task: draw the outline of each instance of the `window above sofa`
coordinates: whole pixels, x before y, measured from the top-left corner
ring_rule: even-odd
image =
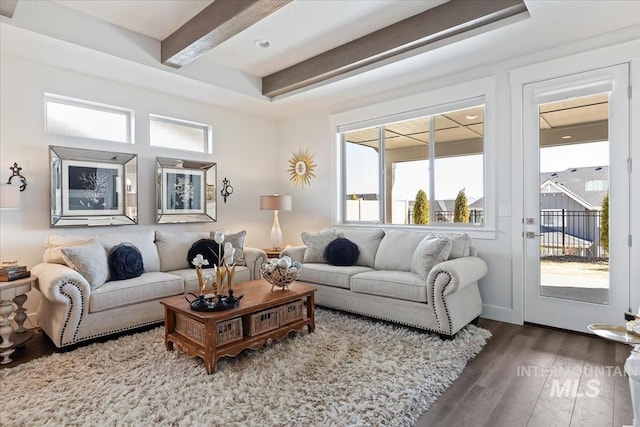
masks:
[[[343,169],[342,174],[342,222],[347,223],[378,223],[402,225],[435,225],[454,226],[459,224],[481,228],[485,225],[484,208],[485,187],[484,120],[485,110],[484,97],[475,97],[468,99],[382,117],[368,122],[337,127],[340,137]]]

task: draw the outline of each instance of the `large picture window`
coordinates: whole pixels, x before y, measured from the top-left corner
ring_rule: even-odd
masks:
[[[403,225],[414,224],[483,226],[485,222],[484,211],[485,184],[484,162],[484,98],[476,98],[404,115],[403,120],[397,120],[398,114],[380,125],[344,130],[339,128],[343,157],[343,221],[348,222],[396,224]]]

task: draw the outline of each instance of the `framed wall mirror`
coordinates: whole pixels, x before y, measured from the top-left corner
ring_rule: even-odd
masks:
[[[49,146],[51,191],[50,199],[51,215],[50,227],[108,226],[138,224],[137,176],[137,154],[119,153],[54,146]]]
[[[216,189],[217,175],[216,163],[157,157],[157,190],[156,194],[157,212],[156,223],[163,223],[215,222],[217,218],[217,193]]]

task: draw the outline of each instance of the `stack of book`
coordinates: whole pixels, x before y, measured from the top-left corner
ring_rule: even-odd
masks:
[[[0,282],[6,282],[28,277],[30,277],[30,273],[25,266],[11,265],[13,266],[4,266],[0,268]]]

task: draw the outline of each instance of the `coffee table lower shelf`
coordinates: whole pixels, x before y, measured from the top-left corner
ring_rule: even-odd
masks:
[[[234,357],[244,350],[248,349],[257,350],[276,341],[280,341],[287,337],[289,333],[300,330],[307,326],[310,333],[314,331],[311,328],[311,321],[305,318],[274,330],[250,337],[245,337],[242,339],[216,348],[215,352],[206,350],[206,346],[201,345],[190,339],[178,333],[174,332],[168,334],[165,339],[165,343],[167,350],[174,351],[174,347],[192,357],[199,357],[204,360],[206,372],[210,374],[214,372],[218,360],[224,357]]]
[[[165,307],[165,347],[170,351],[177,349],[192,357],[199,357],[204,360],[206,372],[210,374],[215,371],[217,362],[221,357],[234,357],[244,350],[248,349],[257,350],[276,341],[281,341],[291,332],[300,330],[306,326],[309,332],[313,332],[315,328],[314,307],[314,296],[315,288],[307,285],[293,283],[289,290],[270,291],[271,286],[262,280],[244,283],[239,286],[246,285],[247,295],[238,308],[222,312],[208,313],[191,311],[182,296],[169,298],[162,301]],[[279,308],[289,309],[287,314],[298,310],[297,315],[302,317],[282,324],[261,333],[255,326],[250,326],[252,321],[263,313],[280,312]],[[220,333],[219,327],[224,331],[232,330],[237,336],[218,345]],[[239,327],[236,323],[241,323]]]

